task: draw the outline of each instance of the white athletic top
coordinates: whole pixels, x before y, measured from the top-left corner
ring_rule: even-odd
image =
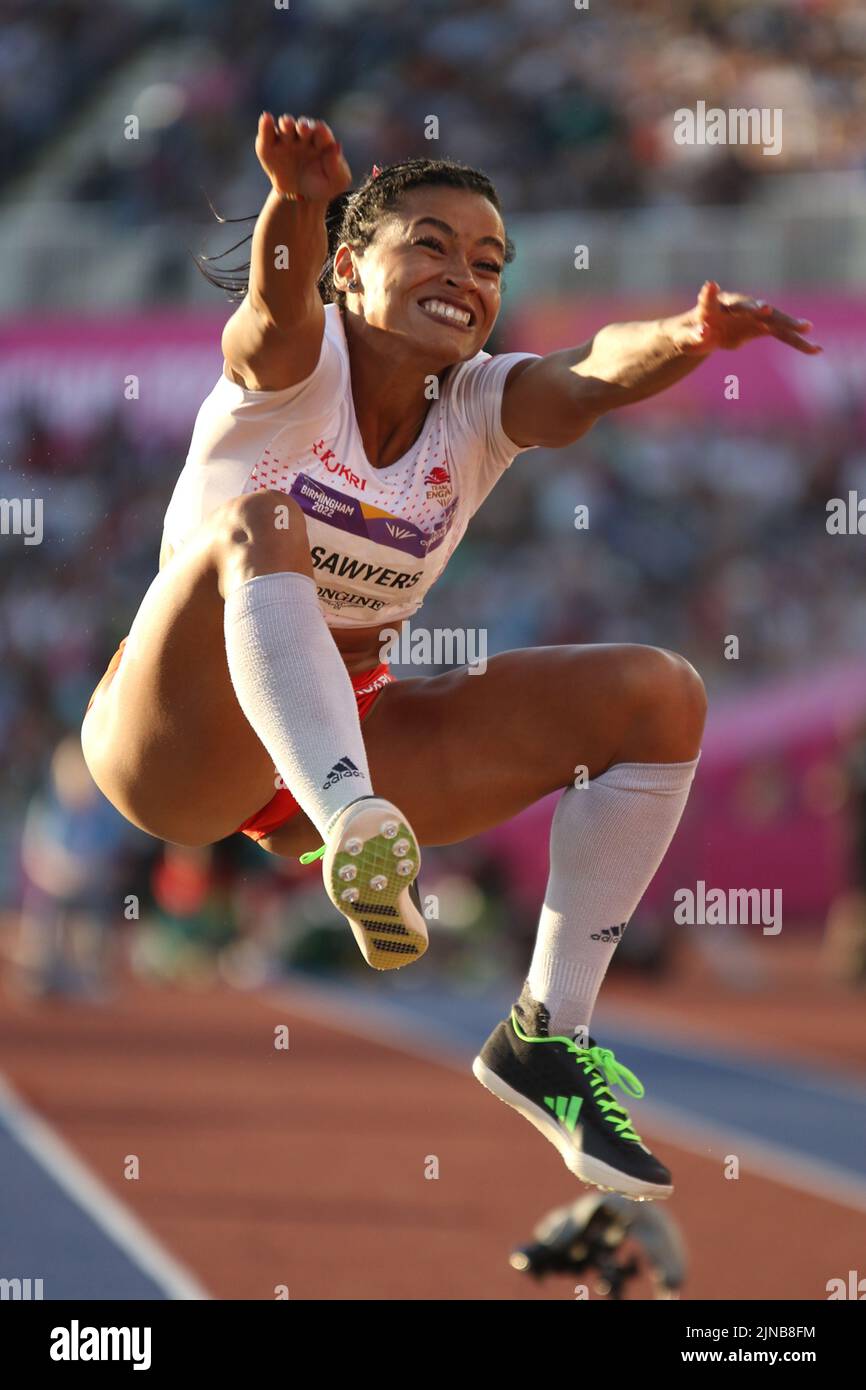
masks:
[[[198,412],[188,456],[165,515],[164,538],[177,550],[208,514],[227,499],[266,488],[281,490],[296,500],[305,514],[320,603],[329,627],[344,628],[402,621],[420,608],[426,593],[444,570],[472,516],[521,448],[507,438],[500,422],[504,383],[514,363],[536,355],[523,352],[493,356],[483,351],[453,369],[431,405],[419,439],[401,459],[386,468],[373,468],[366,458],[352,399],[348,350],[339,306],[330,303],[325,309],[325,329],[318,365],[305,381],[281,391],[250,391],[222,376]]]

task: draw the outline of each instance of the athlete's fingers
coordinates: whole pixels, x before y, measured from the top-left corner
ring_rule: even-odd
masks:
[[[752,320],[754,328],[777,337],[802,351],[812,351],[816,345],[808,343],[801,335],[813,328],[812,321],[788,315],[761,300],[754,300],[744,297],[735,299],[724,306],[731,312],[740,315],[746,315]]]
[[[702,287],[698,299],[698,306],[703,316],[709,316],[714,310],[718,301],[718,296],[720,291],[717,283],[713,281],[706,281]]]
[[[752,337],[773,336],[804,354],[816,355],[824,350],[819,345],[810,342],[801,334],[811,330],[812,324],[809,320],[792,317],[775,308],[765,300],[745,295],[722,291],[716,281],[705,281],[698,296],[697,321],[682,342],[682,351],[697,354],[713,343],[730,347],[738,346]]]
[[[300,116],[296,123],[296,128],[298,136],[304,143],[313,144],[318,123],[315,119],[308,116]]]
[[[723,296],[723,302],[725,307],[736,313],[747,313],[774,325],[801,331],[811,329],[812,325],[811,321],[791,317],[762,300],[756,300],[744,297]]]
[[[259,118],[258,127],[254,146],[256,155],[266,170],[272,161],[278,144],[279,138],[273,118],[268,112],[263,112]]]
[[[312,140],[313,144],[316,149],[323,152],[330,147],[337,145],[337,142],[333,132],[326,122],[322,121],[317,121],[313,131]]]
[[[295,119],[289,114],[284,114],[279,117],[278,127],[280,132],[287,137],[293,136],[297,134]]]
[[[771,315],[773,311],[772,306],[765,301],[746,296],[725,293],[719,296],[719,302],[723,308],[737,312],[746,312],[765,317]]]
[[[338,145],[331,128],[325,122],[302,117],[299,123],[301,138],[318,154],[322,154]]]
[[[719,294],[719,307],[727,314],[747,314],[754,318],[769,318],[773,310],[773,306],[762,299],[755,299],[750,295],[732,295],[728,292]]]
[[[328,146],[329,142],[326,137],[318,137],[318,123],[309,118],[299,118],[297,125],[297,132],[301,147],[306,151],[318,155]]]
[[[771,309],[772,316],[770,320],[774,324],[792,329],[797,331],[810,330],[813,326],[812,322],[808,320],[794,318],[776,309]]]
[[[264,111],[260,115],[258,123],[258,136],[267,142],[271,142],[275,139],[276,129],[274,119],[270,112]]]
[[[816,355],[823,352],[823,348],[818,344],[810,342],[798,333],[782,328],[769,327],[770,334],[786,344],[807,355]]]

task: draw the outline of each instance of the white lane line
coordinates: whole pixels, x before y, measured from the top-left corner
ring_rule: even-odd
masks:
[[[138,1219],[85,1164],[50,1125],[19,1097],[6,1077],[0,1073],[0,1117],[18,1142],[29,1154],[134,1264],[173,1300],[210,1300],[211,1295],[198,1281],[194,1275],[172,1256]]]
[[[714,1145],[725,1153],[736,1152],[744,1166],[763,1178],[839,1205],[866,1212],[866,1183],[833,1164],[805,1157],[736,1129],[703,1120],[673,1106],[640,1101],[633,1106],[638,1125],[700,1158],[715,1161],[709,1151]],[[410,1024],[401,1010],[392,1013],[388,1003],[350,1000],[341,990],[306,983],[273,989],[260,998],[271,1005],[281,1003],[292,1011],[322,1025],[445,1066],[465,1076],[472,1075],[465,1048],[444,1042],[436,1025],[423,1018]],[[646,1045],[655,1045],[648,1028],[641,1038]]]
[[[721,1162],[723,1156],[734,1153],[740,1161],[740,1182],[751,1171],[758,1176],[838,1205],[866,1212],[866,1179],[858,1180],[850,1171],[824,1161],[802,1156],[792,1150],[758,1138],[744,1131],[696,1118],[690,1113],[664,1103],[639,1101],[633,1108],[639,1124],[682,1148],[711,1162]],[[709,1151],[715,1147],[719,1152],[715,1155]]]

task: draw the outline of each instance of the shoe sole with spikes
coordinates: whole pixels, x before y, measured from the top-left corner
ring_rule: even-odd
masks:
[[[429,940],[416,882],[421,858],[416,836],[404,817],[391,802],[377,798],[366,798],[347,807],[330,831],[322,868],[325,887],[331,901],[347,919],[365,960],[375,970],[394,970],[413,962],[426,952]]]

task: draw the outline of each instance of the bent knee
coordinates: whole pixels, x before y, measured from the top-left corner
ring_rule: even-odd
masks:
[[[703,680],[692,664],[680,654],[661,648],[649,646],[638,646],[629,650],[629,687],[638,706],[643,712],[650,706],[664,711],[665,717],[676,721],[680,727],[687,726],[699,736],[703,729],[707,711],[707,694]]]
[[[249,579],[261,575],[294,571],[313,577],[313,569],[305,516],[299,504],[285,493],[268,489],[231,499],[216,510],[210,519],[212,549],[223,597]]]

